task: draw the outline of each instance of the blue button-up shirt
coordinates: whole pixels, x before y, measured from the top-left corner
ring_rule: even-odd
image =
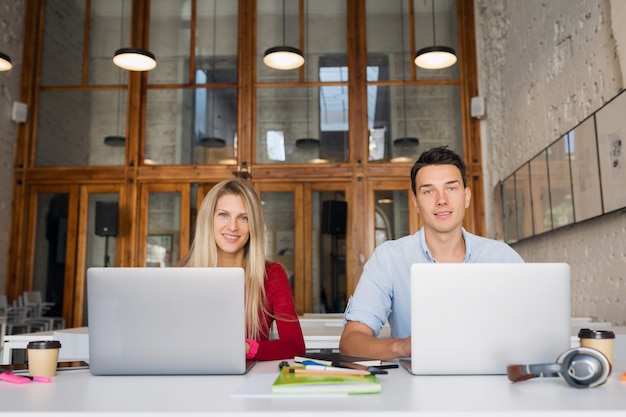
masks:
[[[387,241],[378,246],[365,265],[354,294],[349,300],[344,316],[345,320],[361,322],[371,328],[377,337],[384,323],[389,322],[391,329],[391,337],[404,338],[410,336],[410,268],[413,263],[435,263],[436,261],[431,255],[426,244],[423,228],[417,233],[394,240]],[[474,235],[462,229],[466,250],[464,263],[505,263],[524,262],[522,258],[506,243]]]

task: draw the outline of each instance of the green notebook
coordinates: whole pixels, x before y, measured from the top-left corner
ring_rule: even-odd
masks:
[[[290,370],[295,368],[285,367],[281,371],[272,386],[272,393],[277,394],[363,394],[378,393],[382,391],[382,386],[375,375],[344,375],[328,372],[327,374],[317,373],[313,374],[307,373],[291,373]]]

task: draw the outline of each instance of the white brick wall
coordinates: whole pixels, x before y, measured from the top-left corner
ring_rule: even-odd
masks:
[[[25,8],[25,2],[21,0],[3,0],[0,4],[0,51],[12,57],[13,67],[11,71],[0,73],[0,293],[4,293],[8,251],[8,236],[10,213],[11,198],[13,187],[13,165],[16,136],[16,125],[11,119],[11,115],[13,102],[19,100],[19,83],[21,67],[22,36]]]
[[[626,3],[618,1],[558,0],[540,1],[475,0],[480,94],[487,99],[488,116],[481,125],[485,179],[488,235],[495,236],[493,188],[495,184],[599,108],[624,88],[620,51],[626,50],[626,27],[610,24],[618,16],[626,17]],[[626,322],[626,217],[623,211],[520,242],[514,246],[527,261],[543,262],[550,261],[568,262],[572,267],[572,315],[589,316],[599,321],[608,321],[622,326]]]

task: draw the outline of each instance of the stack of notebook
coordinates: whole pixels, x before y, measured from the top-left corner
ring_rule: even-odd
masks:
[[[306,366],[284,367],[279,374],[272,386],[272,394],[368,394],[381,392],[382,388],[380,383],[375,375],[367,371],[354,370],[343,368],[336,368],[316,365],[318,366]]]

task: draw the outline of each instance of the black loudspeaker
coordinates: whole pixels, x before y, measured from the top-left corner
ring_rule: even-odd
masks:
[[[507,374],[510,381],[515,382],[522,381],[537,377],[556,377],[561,375],[570,386],[578,388],[596,387],[605,383],[612,370],[611,365],[606,356],[599,351],[594,349],[583,347],[569,349],[562,353],[557,359],[556,363],[539,364],[529,365],[511,365],[507,366]]]
[[[117,236],[118,212],[118,202],[96,202],[95,217],[95,234],[99,236]]]
[[[322,213],[322,233],[327,234],[344,236],[346,234],[347,214],[347,204],[345,201],[333,200],[328,200],[323,202]]]

